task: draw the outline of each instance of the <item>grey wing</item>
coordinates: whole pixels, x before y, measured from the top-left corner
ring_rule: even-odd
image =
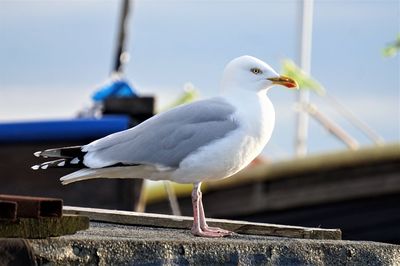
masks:
[[[214,98],[212,99],[199,101],[185,105],[180,106],[163,113],[157,115],[147,120],[134,128],[110,135],[87,145],[82,149],[88,153],[85,156],[84,163],[90,167],[103,167],[113,165],[120,163],[129,165],[134,164],[154,164],[169,167],[177,167],[182,160],[197,149],[211,142],[221,138],[239,127],[237,123],[232,116],[236,109],[230,104],[221,98]]]

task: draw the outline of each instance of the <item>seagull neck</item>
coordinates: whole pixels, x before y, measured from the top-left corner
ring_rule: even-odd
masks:
[[[221,95],[236,106],[248,106],[248,104],[255,104],[259,103],[261,104],[266,101],[268,101],[266,93],[264,90],[256,93],[253,91],[238,88],[234,89],[224,90]]]

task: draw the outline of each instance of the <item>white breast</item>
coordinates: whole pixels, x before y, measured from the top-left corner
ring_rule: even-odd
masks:
[[[178,169],[172,175],[172,180],[181,183],[189,183],[198,182],[204,180],[219,179],[231,176],[242,169],[250,163],[255,157],[259,155],[270,138],[273,130],[275,119],[275,112],[272,104],[265,95],[257,95],[253,93],[249,95],[246,94],[241,97],[236,97],[232,99],[226,99],[238,109],[233,115],[233,119],[237,120],[240,126],[223,138],[211,143],[206,146],[201,148],[182,161]]]

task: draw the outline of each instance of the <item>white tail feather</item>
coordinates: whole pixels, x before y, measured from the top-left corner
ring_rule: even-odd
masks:
[[[75,182],[92,179],[101,178],[107,178],[118,179],[129,178],[127,179],[136,178],[144,178],[154,180],[168,180],[170,176],[172,170],[176,170],[170,168],[161,170],[155,166],[138,165],[136,166],[123,166],[103,168],[99,168],[95,169],[89,168],[82,169],[62,177],[60,180],[64,186],[65,185]]]
[[[67,175],[60,178],[61,183],[64,185],[66,185],[75,182],[89,179],[96,178],[98,177],[94,176],[96,172],[96,169],[82,169]]]

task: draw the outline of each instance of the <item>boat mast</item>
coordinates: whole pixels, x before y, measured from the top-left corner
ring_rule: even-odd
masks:
[[[129,60],[129,54],[126,50],[127,37],[128,29],[128,21],[131,3],[130,4],[130,0],[123,0],[121,11],[119,26],[119,32],[117,41],[117,45],[115,54],[114,63],[112,71],[112,73],[117,73],[122,74],[124,70],[124,66]]]
[[[301,20],[301,30],[299,35],[300,49],[299,54],[300,66],[302,70],[309,74],[311,70],[311,58],[312,36],[313,12],[314,0],[303,0],[300,6],[300,15],[299,19]],[[307,105],[309,103],[310,95],[308,90],[299,90],[297,97],[297,101],[300,107],[297,116],[296,122],[297,126],[296,133],[295,146],[295,150],[296,156],[305,156],[307,153],[308,122],[309,118],[307,113],[302,107]]]

